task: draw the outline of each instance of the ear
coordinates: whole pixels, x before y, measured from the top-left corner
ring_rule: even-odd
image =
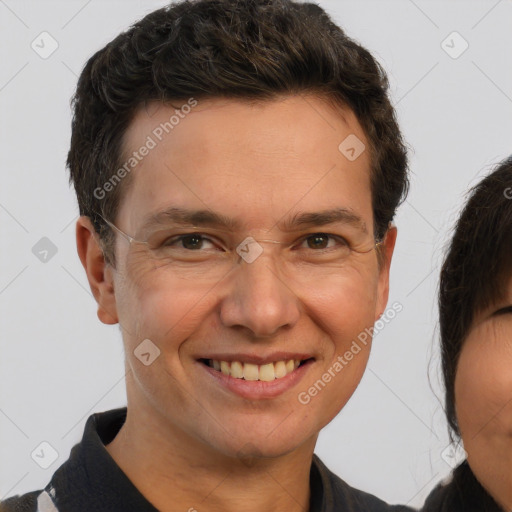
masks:
[[[85,216],[80,216],[76,225],[76,239],[78,255],[86,272],[90,287],[94,297],[98,305],[97,315],[101,322],[111,325],[118,323],[118,319],[113,282],[113,268],[105,262],[103,251],[99,243],[99,238],[89,217]]]
[[[389,283],[390,267],[396,241],[397,235],[397,228],[390,224],[380,248],[381,254],[381,261],[379,271],[377,304],[375,322],[383,314],[387,305],[389,293]]]

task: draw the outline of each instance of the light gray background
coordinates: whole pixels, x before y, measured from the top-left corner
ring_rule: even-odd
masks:
[[[512,4],[509,0],[494,1],[346,1],[324,0],[319,2],[345,30],[375,54],[390,75],[393,99],[406,140],[411,147],[412,184],[410,194],[396,220],[399,236],[392,268],[390,304],[398,300],[404,310],[377,335],[366,375],[351,401],[320,436],[316,452],[333,471],[353,485],[391,501],[420,506],[429,490],[451,470],[440,454],[448,443],[442,405],[438,366],[435,294],[443,248],[466,190],[512,150],[512,54]],[[74,227],[78,211],[73,191],[69,188],[64,164],[70,137],[70,98],[85,60],[135,20],[166,2],[160,1],[30,1],[0,0],[0,156],[1,160],[0,213],[0,294],[1,322],[0,357],[0,498],[42,488],[80,439],[86,419],[91,413],[125,405],[123,350],[118,327],[101,325],[75,248]],[[59,458],[46,471],[37,466],[29,454],[44,440],[57,450]],[[31,42],[43,31],[48,31],[60,46],[48,59],[42,59],[31,49]],[[469,47],[457,60],[449,56],[440,44],[455,30],[469,43]],[[59,250],[44,264],[31,251],[42,237],[48,237]],[[457,50],[461,41],[448,42]]]

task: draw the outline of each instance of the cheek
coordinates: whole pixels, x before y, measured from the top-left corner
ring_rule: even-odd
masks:
[[[468,338],[460,357],[455,382],[455,391],[456,413],[463,436],[471,443],[478,443],[489,437],[505,435],[512,436],[512,374],[510,370],[512,363],[512,355],[505,350],[505,344],[488,336],[483,337],[482,342],[477,343]]]
[[[319,279],[303,288],[302,302],[309,308],[309,315],[323,325],[326,331],[338,334],[353,334],[354,330],[361,329],[373,325],[374,321],[377,299],[377,287],[378,277],[377,272],[367,268],[352,266],[337,274],[332,274],[324,278]]]
[[[330,381],[322,392],[315,396],[315,402],[324,412],[330,420],[334,417],[350,398],[360,381],[365,370],[371,346],[371,337],[376,305],[376,286],[377,278],[370,273],[365,273],[354,268],[349,272],[335,278],[331,277],[328,285],[314,287],[310,286],[307,292],[307,299],[303,298],[302,302],[307,309],[308,322],[312,322],[313,329],[320,328],[326,335],[321,337],[324,341],[323,353],[325,357],[320,374],[315,376],[310,382],[305,383],[305,391],[317,386],[318,378],[324,376]]]
[[[509,511],[512,501],[512,489],[510,477],[512,473],[512,374],[510,370],[512,363],[512,353],[510,349],[510,328],[507,333],[491,328],[483,328],[472,333],[465,342],[459,361],[455,383],[456,412],[464,445],[468,455],[468,461],[477,479],[498,502],[509,505],[505,508]]]
[[[163,269],[158,269],[153,266],[146,266],[146,268],[139,267],[130,271],[130,279],[124,279],[119,291],[120,319],[126,333],[126,339],[131,345],[139,343],[143,339],[149,338],[153,341],[165,352],[169,352],[169,344],[173,345],[173,351],[176,352],[174,345],[182,341],[206,315],[206,311],[210,309],[214,300],[214,293],[208,292],[203,283],[199,283],[198,280],[181,278],[171,275]]]

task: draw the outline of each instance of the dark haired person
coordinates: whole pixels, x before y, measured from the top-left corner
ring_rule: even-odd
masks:
[[[449,481],[435,488],[425,502],[423,512],[487,512],[512,511],[512,261],[510,257],[512,249],[512,156],[474,187],[457,223],[442,269],[439,295],[440,329],[447,418],[452,433],[463,442],[468,458],[455,469]]]
[[[324,466],[313,452],[320,430],[338,414],[356,389],[366,367],[372,340],[356,341],[385,310],[396,229],[390,223],[407,189],[406,152],[389,98],[386,75],[370,54],[344,34],[318,5],[280,0],[202,0],[176,3],[148,15],[93,56],[82,71],[76,92],[68,163],[81,214],[76,226],[77,248],[103,323],[120,325],[125,346],[127,407],[91,415],[87,422],[83,438],[44,489],[6,500],[3,509],[71,512],[190,511],[380,511],[400,509],[349,486]]]

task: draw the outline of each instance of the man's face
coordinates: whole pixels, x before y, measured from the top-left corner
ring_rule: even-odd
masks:
[[[387,299],[388,269],[394,242],[394,229],[382,247],[389,260],[379,267],[374,243],[369,150],[350,160],[337,147],[353,134],[368,147],[364,133],[353,113],[346,109],[341,115],[318,98],[297,96],[255,105],[229,100],[202,101],[159,142],[153,131],[172,116],[174,108],[154,105],[139,111],[126,134],[125,151],[128,156],[152,137],[157,143],[132,171],[134,180],[125,193],[115,224],[128,235],[146,240],[149,230],[142,227],[149,216],[172,207],[188,211],[205,210],[236,221],[238,227],[222,229],[208,224],[196,228],[177,226],[175,236],[198,231],[205,239],[190,238],[173,243],[160,258],[144,244],[130,244],[119,235],[116,240],[116,269],[112,271],[116,311],[112,313],[121,324],[127,359],[128,408],[146,421],[200,442],[204,449],[232,457],[241,452],[275,456],[289,452],[315,436],[342,408],[356,389],[367,363],[371,343],[351,349],[353,342],[383,312]],[[268,364],[266,368],[234,365],[242,373],[268,376],[269,361],[310,360],[282,378],[266,382],[237,379],[206,365],[208,359]],[[342,209],[340,220],[326,224],[317,219],[308,224],[293,224],[301,215]],[[147,366],[133,354],[144,339],[159,348],[161,354]],[[235,250],[247,236],[261,242],[241,248],[261,251],[253,262],[239,256]],[[279,363],[272,368],[281,375],[287,366]],[[346,242],[361,252],[347,251]],[[314,238],[315,232],[334,235]]]

